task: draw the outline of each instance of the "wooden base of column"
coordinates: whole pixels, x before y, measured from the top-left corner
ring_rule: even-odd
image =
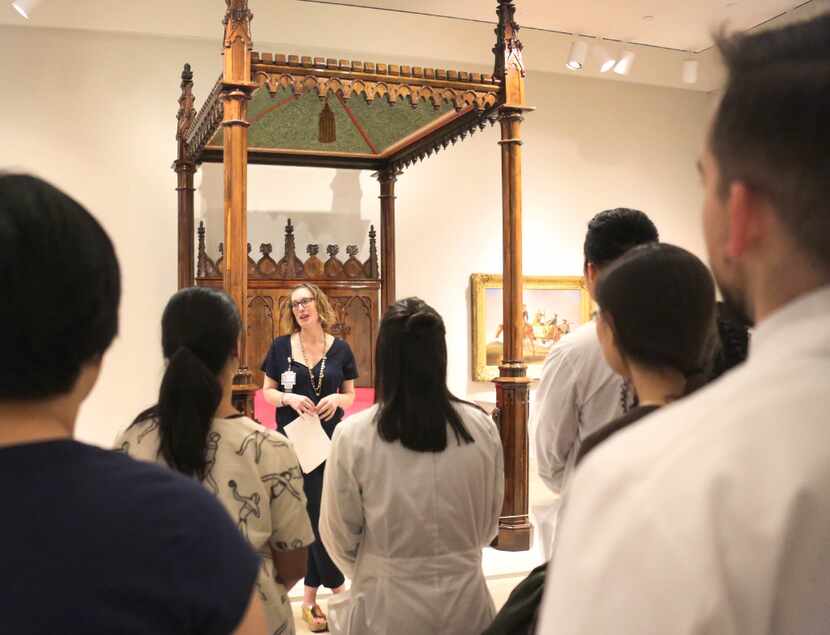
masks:
[[[496,549],[504,551],[525,551],[529,550],[532,544],[533,532],[533,528],[527,515],[514,518],[510,518],[504,517],[500,518],[498,536],[493,542],[491,546]],[[520,524],[513,524],[520,520]]]
[[[495,379],[497,398],[497,407],[494,413],[494,418],[498,426],[504,450],[505,492],[502,514],[499,523],[499,533],[493,545],[496,549],[508,551],[519,551],[528,550],[532,542],[532,527],[529,521],[528,478],[528,435],[527,430],[529,391],[530,380],[525,376],[526,366],[522,363],[501,365],[500,370],[501,376]]]

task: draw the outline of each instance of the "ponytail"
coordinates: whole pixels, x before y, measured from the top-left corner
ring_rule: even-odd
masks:
[[[162,350],[168,364],[160,386],[158,403],[140,414],[132,425],[149,420],[157,420],[160,440],[159,453],[170,467],[188,476],[204,480],[207,467],[207,440],[215,414],[221,403],[223,391],[219,376],[235,353],[241,326],[239,314],[233,301],[223,292],[205,288],[193,287],[179,291],[169,301],[162,318]]]
[[[159,451],[169,466],[186,475],[202,480],[205,476],[207,436],[215,413],[221,401],[222,388],[218,379],[189,348],[183,346],[171,357],[161,384],[157,409],[160,440]]]

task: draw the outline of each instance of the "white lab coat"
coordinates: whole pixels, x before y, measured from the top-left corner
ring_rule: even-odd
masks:
[[[666,635],[826,635],[830,630],[830,346],[830,286],[785,305],[762,322],[753,335],[749,361],[709,387],[622,430],[591,453],[575,472],[545,593],[538,633],[562,635]]]
[[[503,452],[497,427],[485,413],[469,405],[456,405],[475,443],[459,445],[448,425],[448,447],[442,453],[415,452],[381,439],[374,422],[377,406],[346,419],[336,428],[325,476],[319,527],[321,538],[333,560],[352,581],[351,589],[329,601],[329,626],[334,635],[466,635],[479,633],[491,623],[495,611],[481,567],[482,549],[496,537],[504,490]]]
[[[603,357],[597,334],[595,321],[590,321],[564,337],[553,346],[544,363],[534,402],[535,444],[538,474],[550,490],[558,494],[562,493],[570,477],[571,467],[582,440],[623,414],[627,405],[631,405],[631,395],[624,385],[623,379],[610,368]],[[551,559],[560,502],[557,498],[551,504],[534,506],[533,510],[546,560]]]
[[[630,397],[625,390],[623,379],[610,368],[603,357],[594,321],[590,321],[564,337],[553,346],[544,363],[534,402],[534,415],[537,467],[539,476],[552,492],[559,493],[567,480],[567,466],[570,455],[578,449],[580,441],[624,413],[624,400],[630,402]]]

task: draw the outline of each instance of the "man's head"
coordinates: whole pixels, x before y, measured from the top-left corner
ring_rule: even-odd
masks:
[[[617,208],[603,211],[595,215],[589,223],[584,244],[585,274],[589,292],[594,297],[595,282],[599,271],[635,246],[659,240],[658,232],[653,222],[642,211],[625,208]]]
[[[814,20],[752,35],[719,36],[718,44],[729,75],[726,89],[713,120],[706,147],[699,165],[705,188],[704,231],[711,267],[727,303],[748,323],[775,306],[765,298],[783,293],[782,287],[800,284],[804,289],[830,279],[830,92],[830,13]]]
[[[0,313],[0,403],[30,403],[70,396],[79,404],[94,385],[101,358],[116,334],[120,293],[120,273],[112,243],[98,222],[78,203],[42,180],[29,176],[0,174]]]

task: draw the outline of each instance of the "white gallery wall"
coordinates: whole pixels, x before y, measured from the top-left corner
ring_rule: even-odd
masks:
[[[122,267],[124,292],[119,336],[106,359],[103,377],[81,413],[77,436],[90,442],[108,446],[118,430],[154,399],[163,368],[158,337],[162,307],[176,288],[176,178],[170,167],[175,157],[175,118],[182,62],[192,63],[198,105],[220,72],[220,27],[215,40],[84,31],[0,26],[0,77],[7,97],[0,101],[0,169],[20,169],[41,175],[73,195],[99,218],[115,242]],[[703,254],[699,223],[701,195],[694,167],[713,97],[704,92],[532,71],[528,78],[528,102],[538,109],[527,116],[524,128],[524,271],[531,275],[578,275],[582,266],[582,242],[587,221],[596,211],[613,206],[637,206],[651,215],[665,239]],[[398,181],[398,295],[420,295],[443,314],[448,329],[450,388],[460,396],[486,398],[492,387],[470,381],[469,274],[501,272],[501,204],[498,129],[493,127],[408,170]],[[249,172],[251,243],[271,242],[278,257],[282,250],[282,227],[289,216],[295,220],[299,250],[311,243],[358,244],[365,259],[367,227],[378,220],[378,186],[368,173],[252,167]],[[215,165],[202,169],[196,214],[209,225],[209,243],[218,242],[222,174]],[[482,66],[402,55],[388,37],[370,59],[486,70],[487,48],[482,53]],[[431,19],[460,40],[492,31],[491,25]],[[544,39],[536,33],[527,59],[545,57]],[[299,43],[257,49],[316,53]],[[43,310],[59,312],[44,288]],[[340,51],[341,56],[364,60],[365,51]],[[401,16],[386,17],[389,32],[400,26]]]

